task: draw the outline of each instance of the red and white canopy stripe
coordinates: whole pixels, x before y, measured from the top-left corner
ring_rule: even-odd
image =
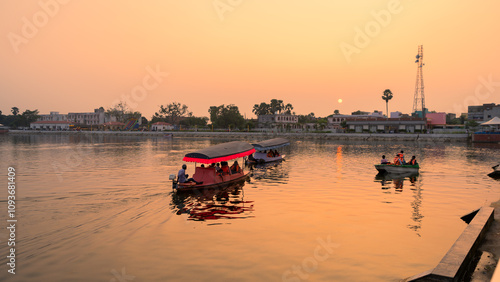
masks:
[[[255,152],[254,147],[248,143],[241,141],[234,141],[216,145],[194,152],[186,154],[182,161],[191,162],[195,162],[207,164],[230,160],[247,156]]]

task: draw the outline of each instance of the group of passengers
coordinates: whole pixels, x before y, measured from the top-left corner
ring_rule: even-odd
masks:
[[[241,172],[241,169],[237,161],[233,161],[235,162],[229,167],[228,163],[224,161],[223,160],[220,164],[218,163],[213,163],[208,167],[211,168],[215,168],[215,171],[221,173],[229,174],[230,171],[232,175],[233,174],[236,173]]]
[[[388,161],[385,157],[385,155],[382,156],[381,164],[400,165],[416,165],[418,164],[415,156],[412,156],[411,160],[408,162],[405,161],[404,157],[404,153],[403,149],[400,153],[396,154],[396,155],[392,163]]]
[[[214,168],[216,172],[220,174],[219,175],[240,173],[242,171],[237,161],[234,161],[234,162],[231,167],[229,167],[228,163],[224,161],[223,161],[219,163],[213,163],[208,166],[208,168]],[[197,184],[201,184],[204,182],[198,182],[192,178],[188,178],[189,175],[184,172],[187,168],[186,164],[183,164],[181,170],[179,170],[177,178],[179,183],[193,182]],[[205,167],[202,163],[201,167],[205,169]]]
[[[267,151],[267,157],[273,158],[271,157],[276,157],[280,156],[280,155],[277,150],[274,150],[274,152],[271,148],[271,151],[270,149],[268,153]],[[265,150],[264,153],[266,153]]]

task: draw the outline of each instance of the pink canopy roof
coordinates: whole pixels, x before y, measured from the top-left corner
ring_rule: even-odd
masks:
[[[216,145],[194,152],[186,154],[182,161],[191,162],[196,162],[208,164],[225,161],[247,156],[255,152],[253,146],[245,142],[239,141],[234,141]]]

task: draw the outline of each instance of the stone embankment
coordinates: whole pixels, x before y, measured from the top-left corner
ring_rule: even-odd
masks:
[[[271,132],[211,132],[199,131],[195,132],[189,131],[160,132],[144,131],[79,131],[48,131],[12,130],[7,134],[39,134],[43,135],[58,134],[68,135],[73,134],[86,134],[124,136],[164,137],[170,134],[174,137],[186,137],[209,138],[215,137],[222,138],[228,138],[241,139],[251,137],[257,139],[268,139],[277,137],[281,137],[293,140],[327,140],[350,141],[367,141],[390,142],[398,141],[429,142],[468,142],[471,137],[467,134],[380,134],[358,133],[311,133],[307,132],[293,133]]]

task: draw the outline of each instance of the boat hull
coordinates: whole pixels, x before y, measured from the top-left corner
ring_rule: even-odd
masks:
[[[229,179],[228,180],[215,183],[204,184],[186,183],[178,183],[173,187],[178,191],[188,191],[205,189],[224,188],[232,185],[237,183],[246,181],[249,177],[250,176],[249,172],[244,172],[237,176]]]
[[[375,167],[378,171],[380,173],[402,174],[406,174],[417,173],[419,172],[419,166],[417,165],[413,166],[409,165],[386,165],[378,164],[380,165],[375,165]]]
[[[472,136],[472,142],[477,143],[500,143],[500,132],[482,132],[480,133],[473,133]]]
[[[264,163],[275,162],[283,160],[285,157],[285,155],[280,155],[276,157],[268,157],[267,154],[256,152],[254,155],[254,159],[255,157],[256,161],[252,161],[248,160],[248,163],[251,164],[259,164]]]

